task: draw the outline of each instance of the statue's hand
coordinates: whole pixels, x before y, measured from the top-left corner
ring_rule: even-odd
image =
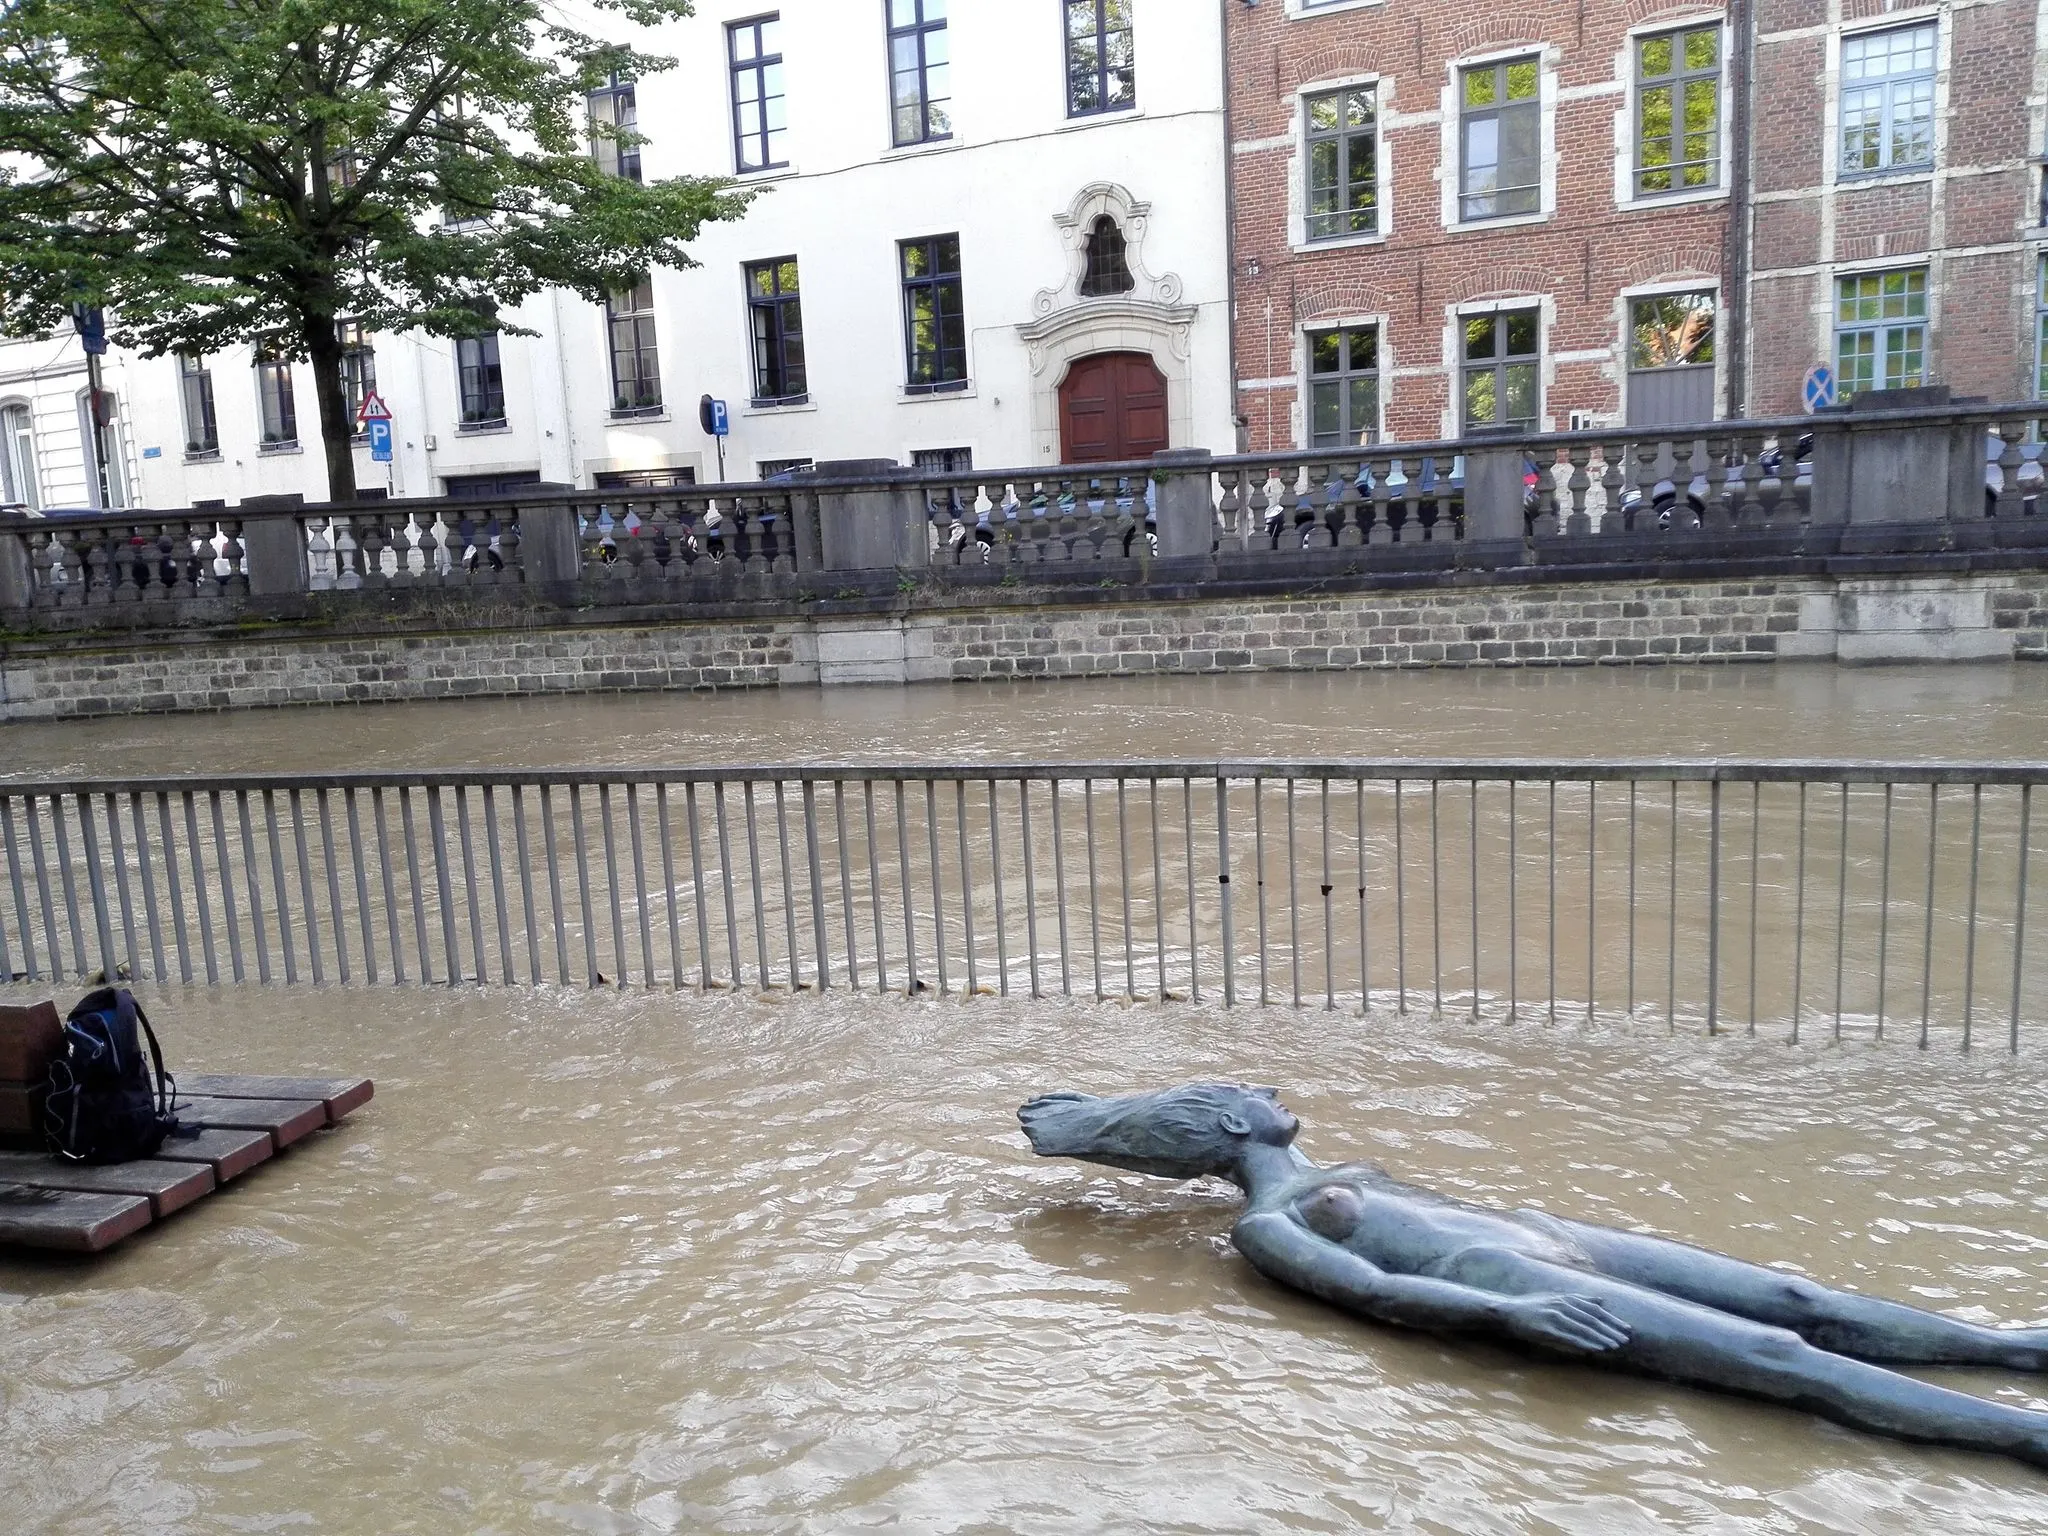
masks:
[[[1625,1345],[1632,1336],[1627,1326],[1598,1301],[1589,1297],[1553,1293],[1516,1297],[1506,1303],[1503,1328],[1510,1337],[1535,1346],[1581,1354],[1602,1354]]]

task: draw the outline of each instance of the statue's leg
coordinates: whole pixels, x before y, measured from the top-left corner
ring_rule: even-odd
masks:
[[[1832,1290],[1807,1279],[1668,1240],[1573,1222],[1561,1223],[1603,1274],[1757,1321],[1791,1329],[1821,1348],[1872,1362],[1988,1366],[2027,1371],[2048,1371],[2048,1329],[1998,1329],[1969,1324],[1897,1302]]]
[[[1429,1275],[1504,1294],[1560,1293],[1593,1297],[1632,1331],[1629,1343],[1591,1359],[1594,1363],[1795,1406],[1851,1427],[1910,1440],[2009,1455],[2048,1468],[2048,1416],[1933,1385],[1890,1370],[1814,1347],[1798,1334],[1608,1277],[1498,1249],[1472,1249],[1426,1270]]]

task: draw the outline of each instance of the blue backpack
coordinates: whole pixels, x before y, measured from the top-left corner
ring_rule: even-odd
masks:
[[[86,995],[72,1008],[64,1024],[62,1053],[52,1060],[46,1081],[44,1115],[46,1140],[53,1154],[69,1161],[96,1164],[115,1163],[151,1156],[176,1127],[174,1081],[165,1070],[160,1047],[143,1011],[126,988],[102,988]],[[146,1037],[150,1055],[143,1055],[142,1039]]]

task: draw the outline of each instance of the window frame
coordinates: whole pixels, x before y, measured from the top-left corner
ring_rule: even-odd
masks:
[[[1462,436],[1532,433],[1540,430],[1543,414],[1545,339],[1544,308],[1541,298],[1529,297],[1460,310],[1456,313],[1457,383],[1456,405]],[[1507,376],[1510,368],[1529,367],[1533,384],[1531,410],[1527,418],[1501,419],[1508,400]],[[1475,424],[1470,417],[1470,381],[1482,372],[1493,374],[1497,418],[1489,423]],[[1492,356],[1477,361],[1471,357],[1470,323],[1490,319],[1496,323],[1496,342]],[[1509,321],[1523,314],[1534,318],[1534,348],[1526,354],[1507,351]]]
[[[615,420],[644,419],[666,414],[660,369],[658,331],[651,274],[631,288],[608,293],[604,303],[608,365],[612,388],[611,418]],[[620,368],[622,353],[620,341],[622,325],[631,337],[627,351],[632,361],[632,381],[637,389],[630,400]],[[620,299],[635,302],[644,294],[644,307],[620,309]]]
[[[508,425],[500,332],[495,328],[474,335],[456,338],[454,357],[457,379],[458,432],[486,432],[506,429]],[[495,393],[496,415],[471,412],[472,398],[487,406]],[[471,377],[476,378],[477,388],[472,392]]]
[[[971,386],[964,298],[964,256],[960,234],[953,232],[899,240],[897,268],[902,297],[906,395],[923,395],[964,391]],[[918,294],[929,291],[933,299],[932,326],[939,339],[933,351],[937,377],[921,378],[915,305]],[[943,298],[950,284],[960,338],[957,348],[949,347],[943,339],[948,317]],[[908,269],[908,254],[919,247],[930,250],[930,266],[924,274],[912,275]],[[941,270],[938,259],[939,246],[950,240],[955,260],[951,271]],[[947,372],[948,355],[957,353],[958,373]]]
[[[175,354],[178,374],[181,418],[185,439],[185,457],[188,462],[200,462],[220,458],[220,448],[217,407],[210,368],[203,354],[181,352]],[[195,433],[193,423],[195,403],[203,425],[203,432]]]
[[[1377,77],[1362,81],[1341,82],[1304,88],[1300,93],[1302,183],[1300,239],[1304,246],[1322,246],[1383,238],[1386,233],[1383,154],[1388,149],[1379,119],[1381,80]],[[1346,206],[1320,215],[1313,206],[1315,193],[1315,148],[1318,143],[1333,142],[1337,145],[1338,173],[1335,190],[1342,194],[1351,186],[1352,147],[1361,136],[1370,139],[1370,227],[1366,229],[1335,229],[1321,234],[1317,230],[1318,218],[1345,219],[1360,211]],[[1341,103],[1354,96],[1364,99],[1368,121],[1362,129],[1346,130],[1341,122],[1336,129],[1319,133],[1313,127],[1312,117],[1316,102],[1334,97]]]
[[[2048,251],[2037,254],[2034,313],[2035,317],[2035,345],[2034,398],[2038,400],[2048,399]]]
[[[775,39],[778,51],[767,53],[764,27],[780,25],[780,12],[771,12],[726,23],[727,71],[735,171],[740,176],[757,175],[787,169],[789,161],[773,157],[788,129],[786,114],[781,128],[769,126],[768,102],[787,102],[786,84],[779,75],[786,67],[784,54],[780,52],[779,29]],[[757,93],[752,102],[760,108],[760,130],[750,136],[741,124],[741,76],[754,74]],[[736,50],[741,33],[750,30],[753,34],[755,53],[743,61]],[[750,138],[757,140],[762,158],[759,164],[749,164],[745,149]],[[778,71],[778,83],[785,87],[771,96],[768,91],[767,71],[772,68]]]
[[[40,468],[35,439],[35,413],[32,401],[18,398],[0,402],[0,474],[4,474],[6,481],[0,481],[0,493],[8,489],[6,482],[20,481],[11,488],[20,494],[14,504],[34,510],[41,510]]]
[[[801,309],[802,283],[800,258],[793,254],[742,264],[743,286],[747,304],[749,357],[752,375],[751,408],[763,409],[806,404],[809,400],[807,348]],[[773,366],[784,391],[772,394],[764,387],[778,380],[770,376],[764,347],[773,349]],[[765,273],[772,277],[773,291],[765,295],[756,291],[756,276]],[[790,269],[797,282],[786,293],[782,287],[784,269]],[[794,339],[797,354],[793,378],[789,344]]]
[[[1132,0],[1060,0],[1062,75],[1067,118],[1071,120],[1137,109],[1137,96],[1135,49],[1135,20],[1127,9]],[[1093,42],[1096,62],[1092,74],[1097,97],[1095,106],[1078,106],[1075,90],[1076,67],[1075,44],[1085,35],[1074,32],[1072,18],[1084,5],[1094,9]],[[1113,102],[1108,100],[1110,78],[1114,71],[1107,61],[1109,38],[1119,34],[1127,40],[1129,83],[1126,99]],[[1113,3],[1126,6],[1126,21],[1119,27],[1109,26],[1109,8]]]
[[[252,368],[258,399],[259,453],[292,452],[300,447],[291,359],[282,355],[276,340],[263,340],[255,345]],[[276,418],[273,422],[273,403],[276,408]]]
[[[1928,377],[1928,335],[1932,322],[1930,302],[1933,290],[1931,267],[1923,263],[1869,268],[1833,274],[1831,353],[1837,380],[1838,402],[1846,403],[1863,389],[1851,388],[1843,343],[1847,337],[1868,334],[1874,339],[1869,355],[1874,365],[1870,391],[1925,385]],[[1844,285],[1876,278],[1880,286],[1875,296],[1881,307],[1889,296],[1882,292],[1883,279],[1897,275],[1909,279],[1919,276],[1919,315],[1884,316],[1845,322],[1842,313]],[[1918,366],[1914,375],[1891,379],[1886,368],[1892,334],[1918,330]]]
[[[1448,226],[1455,229],[1497,225],[1510,220],[1533,220],[1548,216],[1551,187],[1546,171],[1549,158],[1550,108],[1545,88],[1549,72],[1546,51],[1537,47],[1484,58],[1450,61],[1451,112],[1447,116],[1458,175],[1449,188]],[[1493,192],[1479,195],[1467,190],[1472,176],[1469,127],[1485,116],[1498,121],[1509,111],[1532,113],[1536,129],[1534,180],[1505,190],[1534,194],[1530,207],[1473,214],[1467,205],[1477,196],[1499,199],[1504,191],[1498,184]],[[1526,62],[1537,70],[1534,96],[1522,99],[1502,98],[1476,109],[1466,107],[1465,79],[1484,70],[1494,72],[1504,94],[1507,87],[1507,70]],[[1495,173],[1498,180],[1500,164],[1497,131]]]
[[[953,139],[950,111],[950,17],[942,12],[935,22],[925,15],[926,6],[935,3],[943,7],[945,0],[907,0],[914,9],[911,23],[900,25],[894,20],[897,0],[881,0],[884,10],[885,57],[889,87],[890,147],[909,148]],[[899,114],[906,108],[897,100],[896,85],[901,72],[896,65],[896,47],[899,39],[914,39],[916,54],[914,73],[917,89],[915,104],[921,130],[914,137],[901,136]],[[945,33],[947,57],[934,66],[929,60],[928,38],[934,33]],[[934,97],[930,80],[934,69],[943,72],[942,82],[947,94]],[[944,127],[934,130],[933,116],[936,107]]]
[[[369,395],[376,392],[375,351],[369,336],[358,319],[344,318],[335,321],[337,340],[341,345],[340,364],[340,380],[351,423],[351,437],[360,439],[367,437],[367,423],[358,419],[361,407]]]
[[[1386,323],[1380,316],[1318,321],[1302,328],[1302,386],[1304,451],[1317,452],[1369,446],[1384,437],[1386,367]],[[1339,437],[1327,442],[1318,441],[1316,398],[1318,387],[1337,387],[1342,425]],[[1371,381],[1372,409],[1364,443],[1352,435],[1353,386],[1362,381]],[[1316,344],[1319,338],[1339,337],[1340,366],[1333,372],[1318,373],[1316,366]],[[1345,338],[1369,332],[1372,340],[1372,363],[1367,369],[1351,367],[1351,346]]]
[[[1726,134],[1728,31],[1725,16],[1675,23],[1660,23],[1630,35],[1629,117],[1630,147],[1622,182],[1627,203],[1654,204],[1726,194]],[[1711,151],[1703,163],[1675,158],[1658,167],[1646,167],[1643,154],[1649,139],[1645,131],[1644,104],[1651,90],[1670,89],[1673,93],[1672,130],[1660,137],[1677,151],[1689,135],[1682,125],[1683,87],[1702,78],[1713,81],[1714,113],[1710,129]],[[1709,70],[1683,66],[1683,40],[1691,35],[1710,31],[1716,35],[1716,60]],[[1650,79],[1643,71],[1643,50],[1649,43],[1668,38],[1674,42],[1672,70]],[[1711,179],[1696,185],[1679,185],[1682,171],[1694,164],[1705,164]],[[1645,175],[1672,174],[1674,183],[1670,188],[1648,189],[1643,186]]]
[[[1082,243],[1082,275],[1076,286],[1076,296],[1085,299],[1112,298],[1135,292],[1137,284],[1129,259],[1129,241],[1122,224],[1111,212],[1103,211],[1090,221],[1088,232]],[[1098,240],[1106,223],[1114,233],[1117,243],[1108,256],[1098,260]]]
[[[1834,159],[1837,180],[1858,180],[1877,177],[1931,174],[1937,167],[1942,40],[1939,17],[1924,17],[1841,33],[1835,59],[1836,66]],[[1876,87],[1881,97],[1878,119],[1878,165],[1848,164],[1849,132],[1848,110],[1850,90],[1872,90],[1868,82],[1852,88],[1848,76],[1850,48],[1876,39],[1919,32],[1929,34],[1932,58],[1927,70],[1879,77]],[[1927,88],[1927,114],[1926,159],[1900,163],[1892,160],[1896,86],[1924,81]]]
[[[637,79],[614,69],[608,73],[606,85],[586,93],[586,120],[594,128],[601,120],[606,128],[629,135],[631,142],[590,132],[592,158],[602,171],[639,184],[643,179],[637,112]]]

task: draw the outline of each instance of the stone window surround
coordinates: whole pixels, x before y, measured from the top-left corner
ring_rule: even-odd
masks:
[[[1545,223],[1555,218],[1558,175],[1556,123],[1560,86],[1558,76],[1560,49],[1553,43],[1528,41],[1447,59],[1439,99],[1440,141],[1436,177],[1439,185],[1441,226],[1446,233],[1477,232]],[[1462,219],[1461,79],[1465,69],[1532,57],[1538,62],[1539,150],[1539,203],[1537,212],[1473,220]]]
[[[1536,433],[1556,431],[1547,410],[1555,380],[1555,358],[1550,344],[1558,318],[1555,294],[1522,294],[1485,297],[1445,306],[1442,337],[1447,396],[1441,436],[1447,440],[1466,436],[1463,424],[1465,367],[1463,321],[1475,315],[1534,309],[1538,315]]]
[[[1292,439],[1298,451],[1311,451],[1313,432],[1309,340],[1310,333],[1347,329],[1373,328],[1377,333],[1379,387],[1377,434],[1384,439],[1386,417],[1396,373],[1396,357],[1391,343],[1392,317],[1389,313],[1349,312],[1317,316],[1296,323],[1292,337],[1293,386],[1295,394],[1290,423]]]
[[[1822,85],[1822,189],[1831,193],[1846,187],[1858,188],[1932,179],[1941,175],[1947,162],[1953,22],[1947,8],[1924,4],[1842,24],[1829,30],[1825,45]],[[1851,37],[1930,23],[1936,27],[1933,157],[1931,163],[1907,168],[1843,172],[1841,165],[1841,104],[1843,43]]]
[[[1296,252],[1334,250],[1387,243],[1394,233],[1395,187],[1393,156],[1393,124],[1389,120],[1393,90],[1393,79],[1380,73],[1357,73],[1300,84],[1294,92],[1288,152],[1294,163],[1287,178],[1287,233],[1289,249]],[[1377,227],[1374,232],[1311,240],[1308,235],[1308,98],[1361,86],[1370,87],[1375,106],[1375,150],[1377,190]]]
[[[1698,274],[1691,276],[1678,276],[1627,286],[1617,292],[1614,311],[1617,339],[1613,365],[1619,405],[1616,426],[1626,422],[1628,406],[1627,396],[1632,325],[1631,308],[1635,300],[1686,294],[1711,293],[1715,304],[1715,340],[1714,385],[1717,408],[1726,404],[1729,386],[1728,363],[1729,352],[1722,327],[1726,318],[1725,295],[1719,275]]]
[[[1614,199],[1618,211],[1648,210],[1727,200],[1733,172],[1732,135],[1728,130],[1734,106],[1728,59],[1731,42],[1724,12],[1718,6],[1693,14],[1665,15],[1630,29],[1616,58],[1616,82],[1622,89],[1622,103],[1615,116],[1615,154]],[[1718,21],[1722,31],[1720,76],[1719,169],[1716,187],[1639,196],[1635,192],[1636,129],[1638,104],[1637,49],[1643,38],[1695,29],[1708,21]]]

